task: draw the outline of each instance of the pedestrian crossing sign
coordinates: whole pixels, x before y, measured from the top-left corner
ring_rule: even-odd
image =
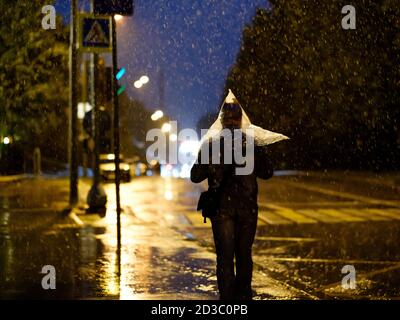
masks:
[[[112,43],[111,30],[112,22],[110,16],[104,16],[81,14],[79,17],[79,36],[78,38],[79,42],[78,47],[80,51],[94,53],[111,52],[112,48]]]

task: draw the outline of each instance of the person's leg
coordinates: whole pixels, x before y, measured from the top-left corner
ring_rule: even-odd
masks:
[[[234,299],[235,278],[234,269],[234,221],[232,216],[227,213],[221,212],[218,216],[212,219],[212,226],[217,258],[217,277],[218,287],[220,295],[220,299],[227,300]]]
[[[252,299],[252,294],[251,284],[253,267],[252,254],[252,247],[256,232],[258,211],[257,208],[242,209],[237,213],[238,218],[235,225],[235,246],[236,272],[235,295],[237,299]]]

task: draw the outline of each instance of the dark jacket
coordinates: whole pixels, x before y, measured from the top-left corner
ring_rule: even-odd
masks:
[[[220,208],[225,209],[243,207],[248,208],[257,207],[257,197],[258,191],[257,178],[268,179],[273,176],[273,169],[265,147],[254,146],[254,169],[250,175],[236,175],[235,170],[239,165],[235,163],[231,164],[223,164],[222,154],[224,154],[223,143],[223,139],[219,140],[221,150],[220,157],[221,157],[220,164],[210,164],[202,164],[200,163],[202,150],[206,147],[209,147],[209,153],[211,156],[211,144],[207,144],[203,145],[199,153],[197,161],[193,166],[191,170],[191,181],[195,183],[199,183],[207,179],[209,187],[220,187]],[[246,143],[246,138],[243,136],[243,143]]]

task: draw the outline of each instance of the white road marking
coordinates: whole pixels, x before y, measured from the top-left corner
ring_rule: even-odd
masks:
[[[69,215],[69,216],[74,222],[80,226],[83,226],[84,224],[80,218],[75,214],[77,213],[71,212]]]
[[[338,191],[322,188],[316,186],[308,185],[304,183],[288,181],[281,181],[281,183],[289,185],[296,188],[302,189],[319,193],[332,196],[348,199],[354,200],[370,204],[379,205],[384,205],[397,207],[400,206],[400,202],[398,201],[385,200],[379,199],[375,199],[371,197],[367,197],[353,194],[345,192]]]
[[[399,266],[400,268],[400,261],[384,261],[362,260],[355,260],[333,259],[322,259],[300,258],[287,258],[271,257],[268,259],[270,259],[274,261],[293,262],[300,263],[324,263],[329,264],[327,263],[336,264],[344,264],[342,265],[351,264],[365,264],[382,265],[395,264]]]

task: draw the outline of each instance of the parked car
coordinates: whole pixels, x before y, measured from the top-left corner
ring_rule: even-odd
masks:
[[[100,170],[100,174],[104,181],[114,180],[115,178],[115,167],[114,158],[115,160],[114,154],[101,154],[100,157],[100,164],[99,168]],[[131,180],[130,165],[124,161],[124,159],[122,155],[120,157],[120,179],[121,181],[130,182]]]
[[[147,173],[149,169],[148,165],[141,160],[139,156],[134,156],[134,157],[124,160],[131,165],[131,175],[136,176],[142,176],[147,175]]]

